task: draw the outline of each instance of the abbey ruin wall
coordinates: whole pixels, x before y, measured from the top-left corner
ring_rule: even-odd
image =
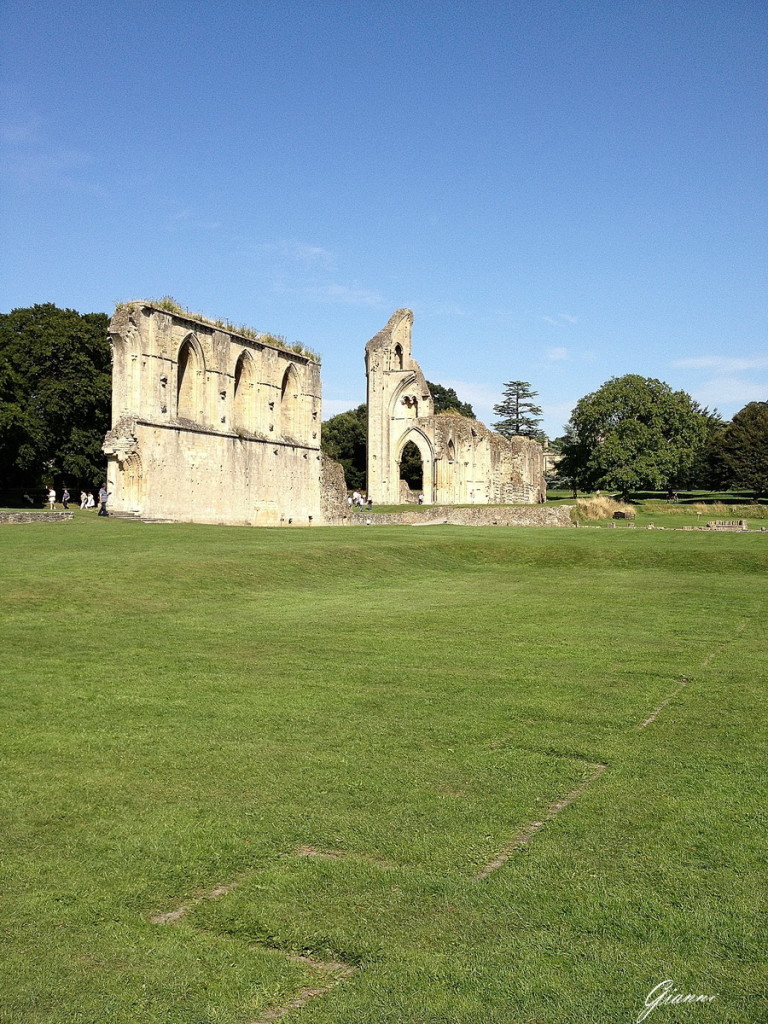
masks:
[[[343,469],[320,453],[321,389],[319,362],[311,354],[283,347],[271,336],[253,336],[151,303],[133,302],[118,307],[109,325],[113,362],[113,426],[105,438],[111,511],[147,519],[247,525],[306,525],[344,522],[348,513]],[[366,347],[368,395],[368,494],[376,505],[402,504],[409,495],[399,473],[404,448],[412,441],[422,459],[424,503],[431,505],[533,504],[545,499],[542,446],[522,437],[507,440],[476,421],[454,414],[436,414],[428,385],[411,352],[412,312],[400,309]]]
[[[321,518],[321,464],[320,441],[321,393],[319,362],[308,355],[284,349],[266,340],[256,339],[146,303],[135,302],[119,307],[109,324],[113,356],[113,426],[105,441],[111,510],[151,518],[234,524],[275,525],[288,522],[306,525]]]

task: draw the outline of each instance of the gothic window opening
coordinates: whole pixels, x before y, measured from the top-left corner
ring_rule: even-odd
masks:
[[[301,424],[300,387],[299,376],[294,365],[292,363],[285,371],[281,386],[281,434],[298,440],[301,433]]]
[[[234,380],[233,411],[234,427],[250,431],[254,431],[254,397],[253,374],[253,361],[249,353],[243,352],[238,359],[235,369]]]
[[[201,360],[192,341],[188,339],[181,346],[178,357],[177,400],[178,417],[199,422],[202,418],[202,369]]]

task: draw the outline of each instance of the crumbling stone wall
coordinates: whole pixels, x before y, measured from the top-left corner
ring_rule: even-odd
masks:
[[[0,524],[19,524],[39,522],[61,522],[73,519],[73,512],[66,510],[49,512],[28,511],[16,511],[0,512]]]
[[[434,414],[434,404],[421,369],[412,357],[411,342],[413,314],[409,309],[395,311],[386,326],[366,344],[366,371],[368,387],[368,493],[377,504],[398,504],[404,501],[400,478],[400,462],[404,448],[410,441],[419,449],[423,468],[423,492],[426,504],[538,503],[545,498],[544,455],[542,446],[527,438],[519,437],[508,440],[480,423],[455,414]]]
[[[401,512],[380,513],[364,511],[360,513],[348,512],[338,520],[334,520],[334,524],[355,526],[364,525],[434,525],[441,524],[475,526],[511,526],[571,528],[575,526],[570,514],[573,506],[513,505],[507,506],[483,506],[461,507],[450,506],[423,508],[408,507]]]
[[[113,355],[113,425],[105,440],[111,510],[152,517],[201,522],[240,524],[308,524],[321,518],[321,465],[320,442],[321,396],[319,363],[306,354],[287,351],[266,340],[253,338],[137,301],[118,308],[109,326]]]
[[[343,467],[323,453],[321,459],[321,505],[322,521],[326,523],[334,523],[339,521],[348,514],[349,508],[347,501],[347,489]]]

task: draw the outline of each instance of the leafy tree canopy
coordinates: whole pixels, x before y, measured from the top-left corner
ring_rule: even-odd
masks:
[[[338,414],[323,423],[321,443],[322,450],[331,458],[340,463],[344,469],[347,488],[364,490],[366,485],[367,408],[367,404],[363,403],[355,409]]]
[[[462,402],[453,388],[447,388],[435,383],[427,381],[427,385],[432,396],[433,400],[435,413],[454,411],[468,418],[473,419],[475,418],[474,412],[470,403]]]
[[[559,467],[560,474],[578,488],[619,490],[625,494],[633,490],[677,487],[690,471],[706,437],[707,431],[704,415],[689,395],[682,391],[674,391],[664,382],[634,374],[611,379],[595,392],[584,397],[577,403],[562,443],[563,458]]]
[[[751,402],[736,414],[731,423],[724,427],[715,440],[714,447],[721,460],[728,483],[733,486],[748,488],[758,497],[768,492],[768,402]]]
[[[100,448],[110,424],[111,390],[111,353],[107,334],[109,319],[104,313],[82,314],[47,303],[0,314],[0,472],[4,486],[15,483],[22,486],[94,484],[103,479],[105,459]]]
[[[521,381],[510,381],[504,385],[502,402],[493,407],[493,411],[502,418],[493,425],[494,430],[506,437],[523,436],[538,440],[545,438],[539,427],[542,417],[542,409],[532,401],[539,393],[532,390],[529,382]]]

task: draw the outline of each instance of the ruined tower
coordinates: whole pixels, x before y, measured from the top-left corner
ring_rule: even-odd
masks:
[[[399,476],[404,449],[411,442],[418,450],[422,465],[422,490],[426,504],[534,503],[544,499],[545,491],[543,448],[537,443],[525,437],[505,438],[476,421],[454,413],[435,414],[433,400],[421,369],[412,356],[411,340],[413,312],[400,308],[391,317],[386,326],[367,343],[365,353],[367,381],[368,422],[367,475],[368,494],[376,504],[399,504],[416,498]]]

